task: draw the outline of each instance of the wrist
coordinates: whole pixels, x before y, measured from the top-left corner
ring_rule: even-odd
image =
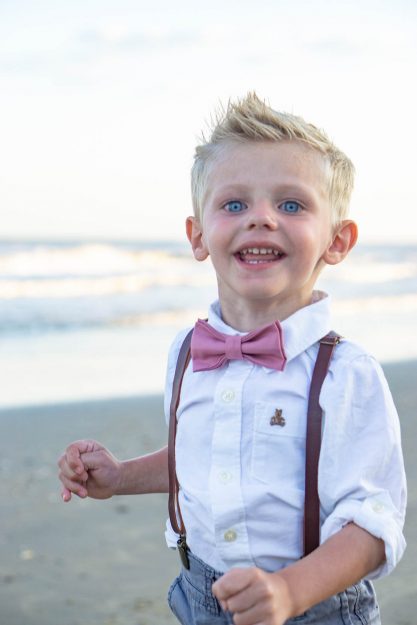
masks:
[[[282,615],[285,621],[289,619],[300,615],[305,611],[302,606],[298,606],[296,589],[292,588],[291,580],[287,578],[286,569],[281,570],[271,574],[274,579],[274,583],[277,589],[277,593],[280,598],[280,610],[285,613]]]
[[[117,461],[113,491],[113,495],[121,495],[128,494],[128,486],[129,478],[128,480],[129,470],[129,461]]]

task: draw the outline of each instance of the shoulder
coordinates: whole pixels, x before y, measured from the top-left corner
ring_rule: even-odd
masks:
[[[166,381],[168,385],[172,383],[179,354],[182,345],[188,333],[192,330],[192,325],[182,330],[177,334],[172,342],[168,353],[167,372],[167,376]]]
[[[361,346],[349,340],[342,337],[340,341],[335,347],[330,362],[327,376],[325,381],[328,382],[345,384],[347,377],[356,376],[363,376],[374,375],[384,380],[385,377],[381,366],[375,358]],[[305,351],[313,366],[317,358],[319,350],[319,342]]]
[[[185,338],[192,328],[193,327],[187,327],[178,333],[173,340],[169,349],[165,382],[164,403],[164,410],[167,424],[169,420],[169,408],[171,400],[172,388],[177,362],[180,350]]]
[[[192,330],[193,326],[191,326],[183,329],[176,335],[171,344],[169,349],[168,356],[168,368],[171,362],[175,367],[181,347],[188,333]]]
[[[330,363],[329,372],[334,375],[346,375],[348,371],[360,371],[363,373],[373,371],[379,375],[384,375],[381,366],[375,358],[361,346],[347,339],[342,338],[339,344],[336,346]]]
[[[332,405],[341,415],[346,408],[346,415],[350,420],[356,414],[371,420],[385,414],[389,419],[397,416],[390,390],[382,368],[378,361],[362,347],[346,339],[342,339],[335,349],[329,368],[328,374],[323,385],[323,400],[328,406]]]

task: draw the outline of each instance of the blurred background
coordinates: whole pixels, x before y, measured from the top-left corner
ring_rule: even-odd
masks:
[[[412,83],[417,71],[417,4],[408,0],[350,2],[268,0],[220,2],[104,0],[16,2],[0,1],[0,378],[6,381],[0,404],[7,406],[158,391],[163,387],[165,353],[176,330],[203,313],[216,292],[211,268],[193,261],[184,234],[184,218],[192,212],[188,180],[194,147],[219,103],[254,89],[274,107],[299,114],[324,129],[354,161],[358,174],[351,215],[359,222],[360,243],[347,263],[324,273],[321,286],[330,290],[335,298],[335,329],[364,344],[381,360],[416,356],[416,297],[417,189],[414,181],[417,95]]]
[[[0,410],[0,443],[4,517],[0,582],[10,599],[0,610],[9,625],[97,623],[168,623],[167,612],[157,616],[146,583],[134,617],[122,613],[120,605],[99,603],[98,597],[109,578],[92,550],[97,592],[94,596],[91,570],[77,570],[71,541],[61,540],[65,555],[57,556],[56,542],[51,556],[43,542],[61,527],[87,551],[90,534],[77,533],[79,507],[55,508],[58,497],[55,463],[62,446],[75,437],[97,436],[122,455],[141,453],[165,438],[160,402],[152,405],[159,431],[147,438],[150,422],[136,440],[131,436],[144,409],[123,399],[160,394],[163,389],[166,352],[177,331],[204,314],[215,293],[215,279],[209,264],[194,262],[184,235],[184,220],[191,210],[189,176],[194,148],[219,103],[254,90],[275,108],[298,114],[320,127],[352,158],[358,172],[351,213],[359,225],[360,241],[346,262],[323,273],[319,287],[332,293],[335,330],[364,345],[384,364],[392,363],[397,395],[417,355],[417,187],[415,183],[417,36],[417,4],[412,0],[339,0],[190,1],[146,0],[0,0]],[[108,536],[108,566],[130,562],[122,584],[128,588],[138,564],[130,561],[134,543],[125,543],[114,556],[114,530],[122,520],[132,541],[141,540],[123,515],[116,523],[100,524],[100,536]],[[77,582],[62,614],[55,586],[63,557]],[[103,511],[101,502],[84,502],[87,525],[97,527]],[[136,507],[135,519],[144,514],[143,503],[107,504],[121,516]],[[406,410],[412,406],[407,385],[401,393]],[[45,572],[35,586],[35,570]],[[89,606],[89,592],[96,600]]]

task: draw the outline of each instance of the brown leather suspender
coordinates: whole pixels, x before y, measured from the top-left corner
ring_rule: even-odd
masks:
[[[333,331],[321,339],[319,350],[312,376],[308,403],[307,418],[306,443],[305,486],[304,525],[304,557],[320,546],[320,505],[318,491],[318,468],[321,444],[322,430],[322,410],[319,403],[319,397],[323,382],[326,376],[334,348],[340,341],[341,337]]]
[[[169,490],[169,502],[168,502],[170,521],[173,529],[179,535],[185,534],[185,529],[178,502],[179,485],[176,474],[175,447],[177,424],[177,420],[176,415],[179,403],[183,376],[190,360],[190,345],[193,330],[191,330],[184,339],[178,356],[173,385],[170,408],[169,436],[168,449]],[[179,518],[177,521],[177,512]]]
[[[306,445],[305,491],[304,520],[304,557],[310,553],[319,546],[320,538],[320,505],[318,493],[318,467],[321,443],[322,417],[322,411],[319,402],[321,387],[326,376],[333,351],[341,337],[332,331],[320,341],[320,346],[312,377],[308,403]],[[170,521],[173,529],[180,537],[178,541],[178,547],[181,559],[185,568],[189,568],[188,549],[186,542],[186,531],[182,517],[178,499],[179,491],[179,483],[176,475],[175,446],[177,423],[177,411],[179,403],[183,376],[190,360],[190,346],[192,334],[192,329],[184,339],[179,354],[174,378],[170,409],[169,438],[168,447],[169,499],[168,505]]]

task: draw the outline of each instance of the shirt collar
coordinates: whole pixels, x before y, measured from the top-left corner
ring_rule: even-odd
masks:
[[[325,293],[321,291],[314,291],[311,304],[300,309],[286,319],[281,323],[284,337],[284,347],[288,362],[296,357],[316,343],[331,330],[330,303],[330,297]]]
[[[325,293],[321,291],[314,291],[311,304],[298,310],[286,319],[281,322],[284,340],[284,349],[288,362],[296,357],[317,342],[331,330],[330,305],[330,297]],[[221,312],[220,303],[217,299],[209,308],[208,317],[208,321],[215,329],[228,335],[245,335],[247,332],[240,332],[231,327],[224,322],[221,317]]]

